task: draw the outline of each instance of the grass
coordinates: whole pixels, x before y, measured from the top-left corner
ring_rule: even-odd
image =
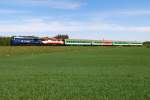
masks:
[[[0,100],[150,100],[150,49],[142,47],[0,47]]]

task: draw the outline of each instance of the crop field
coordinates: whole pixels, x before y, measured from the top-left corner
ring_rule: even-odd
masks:
[[[150,100],[150,48],[142,47],[85,47],[79,46],[71,47],[56,47],[52,46],[46,47],[27,47],[0,47],[0,100]]]

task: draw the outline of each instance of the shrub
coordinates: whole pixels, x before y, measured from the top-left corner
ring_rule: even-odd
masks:
[[[143,43],[143,45],[149,48],[150,46],[150,41],[147,41]]]
[[[0,37],[0,46],[9,46],[10,45],[11,37]]]

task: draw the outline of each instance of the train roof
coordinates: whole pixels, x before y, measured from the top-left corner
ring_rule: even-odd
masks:
[[[39,37],[31,36],[16,36],[12,38],[23,39],[39,39]]]
[[[122,41],[110,40],[94,40],[82,39],[64,39],[67,41],[96,41],[109,42],[122,42],[135,43],[142,43],[144,42],[136,41]]]

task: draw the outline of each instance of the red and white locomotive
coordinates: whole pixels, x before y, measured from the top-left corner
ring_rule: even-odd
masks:
[[[64,41],[60,39],[52,38],[46,38],[48,37],[42,39],[42,43],[45,45],[63,45],[64,43]]]

